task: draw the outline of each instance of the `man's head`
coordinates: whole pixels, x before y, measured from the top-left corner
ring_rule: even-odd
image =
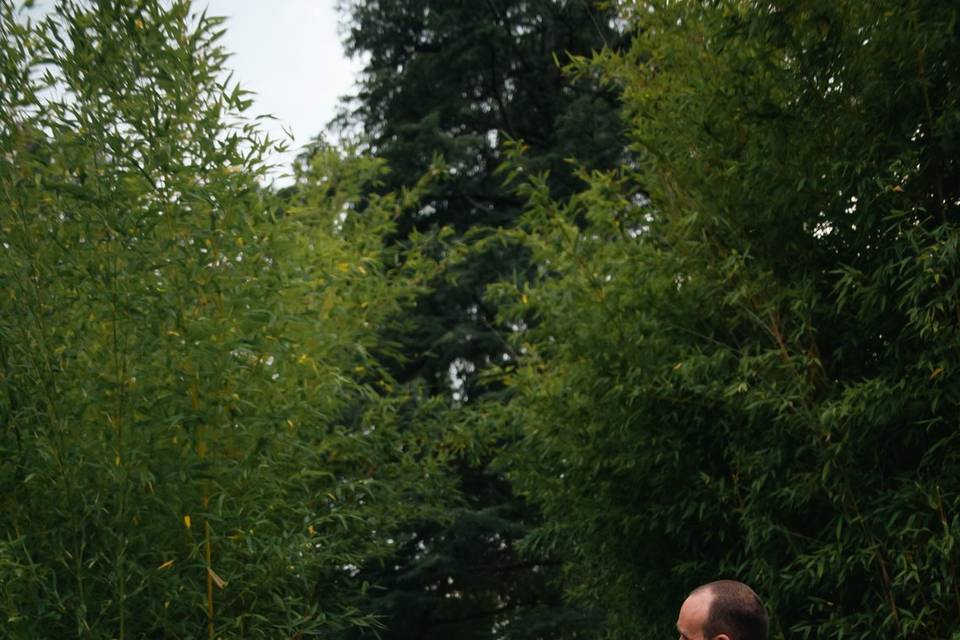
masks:
[[[704,585],[694,590],[683,603],[678,618],[677,627],[681,640],[768,640],[768,617],[763,605],[758,596],[745,584],[730,580],[721,580]]]

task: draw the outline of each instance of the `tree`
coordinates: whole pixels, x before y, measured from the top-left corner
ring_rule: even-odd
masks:
[[[765,595],[774,615],[777,638],[953,637],[960,617],[956,511],[959,504],[957,431],[958,219],[958,36],[955,5],[932,2],[895,3],[811,2],[641,2],[624,4],[624,16],[637,35],[628,53],[579,61],[581,73],[600,73],[622,90],[639,167],[589,174],[590,187],[567,201],[552,199],[545,181],[533,179],[522,187],[529,199],[524,240],[538,264],[550,265],[550,276],[526,291],[507,283],[489,294],[515,301],[505,320],[536,315],[534,328],[516,337],[527,351],[519,368],[504,373],[517,392],[510,411],[526,435],[509,455],[514,482],[543,510],[545,523],[525,544],[566,559],[572,595],[606,611],[612,636],[632,638],[638,628],[670,634],[677,607],[690,587],[716,577],[740,577]]]
[[[488,417],[504,399],[502,385],[484,375],[492,365],[515,356],[503,336],[513,329],[498,323],[496,308],[483,296],[486,286],[501,277],[529,278],[534,269],[524,248],[497,238],[494,230],[514,225],[523,201],[505,188],[499,171],[505,140],[524,139],[536,169],[550,172],[550,187],[557,196],[571,194],[581,183],[565,160],[575,154],[595,168],[611,168],[625,155],[616,94],[587,78],[575,80],[562,74],[559,64],[569,56],[617,46],[622,37],[612,23],[612,13],[589,2],[518,1],[381,0],[342,3],[349,30],[345,41],[349,52],[366,57],[358,91],[338,121],[390,168],[382,187],[386,192],[414,182],[441,156],[447,175],[430,186],[419,208],[400,215],[387,249],[402,264],[410,251],[432,256],[443,266],[416,301],[416,306],[383,330],[381,358],[396,380],[433,408],[439,402],[450,410],[435,410],[429,419],[445,425],[463,459],[451,470],[464,500],[452,523],[423,522],[391,563],[367,569],[370,582],[385,586],[375,610],[384,615],[391,637],[563,637],[582,627],[585,613],[562,609],[558,592],[546,584],[554,582],[556,558],[521,558],[515,544],[538,515],[514,496],[510,484],[490,462],[508,434],[492,429]]]
[[[503,354],[502,327],[495,327],[495,313],[483,299],[482,289],[499,274],[523,276],[529,267],[522,252],[513,247],[477,246],[492,228],[511,227],[523,203],[504,188],[498,168],[503,158],[502,142],[511,138],[526,143],[534,170],[550,172],[551,189],[560,198],[575,191],[581,183],[566,160],[574,156],[593,168],[610,168],[624,157],[624,145],[616,94],[586,79],[574,80],[561,73],[560,60],[617,45],[623,37],[611,26],[612,12],[579,2],[385,0],[342,4],[348,18],[347,52],[370,57],[360,77],[360,89],[338,120],[341,126],[360,130],[360,139],[390,167],[382,189],[388,192],[416,182],[440,155],[448,171],[447,179],[435,181],[418,211],[409,211],[398,218],[395,241],[402,243],[414,230],[426,233],[449,227],[459,239],[467,235],[473,251],[454,263],[419,303],[425,309],[406,335],[397,336],[413,357],[395,365],[404,380],[420,377],[435,389],[449,390],[451,365],[459,362],[466,397],[484,392],[479,382],[485,359]]]
[[[302,198],[279,214],[276,200],[258,184],[269,142],[243,114],[250,102],[243,91],[223,80],[226,55],[218,45],[220,19],[192,13],[188,2],[63,1],[39,24],[22,20],[12,2],[0,2],[0,194],[0,286],[6,294],[0,302],[0,600],[6,637],[94,637],[299,636],[374,624],[357,606],[366,588],[353,568],[391,550],[390,535],[441,487],[430,458],[413,447],[425,434],[395,428],[396,405],[381,401],[363,379],[376,324],[412,293],[411,283],[384,279],[378,257],[383,228],[401,202],[392,195],[370,201],[362,220],[348,212],[378,170],[375,163],[318,154],[302,181]],[[345,403],[368,397],[358,428],[336,420]]]

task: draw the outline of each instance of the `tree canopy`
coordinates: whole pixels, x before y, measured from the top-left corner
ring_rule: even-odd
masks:
[[[224,52],[217,46],[221,20],[194,13],[187,2],[100,2],[92,5],[63,1],[38,24],[23,20],[9,1],[0,4],[3,37],[0,144],[0,188],[3,192],[0,323],[0,484],[3,488],[0,551],[0,603],[5,637],[195,637],[206,627],[210,636],[291,637],[375,623],[356,607],[366,589],[354,567],[389,551],[399,523],[436,507],[442,478],[418,443],[430,436],[405,428],[400,434],[393,419],[402,400],[382,401],[358,373],[375,364],[368,353],[375,326],[414,293],[413,281],[384,278],[378,247],[402,198],[387,196],[368,203],[362,221],[347,211],[380,171],[376,162],[330,151],[316,155],[296,202],[283,207],[257,183],[269,144],[243,114],[250,99],[223,77]],[[368,397],[362,418],[347,424],[339,418],[346,403]]]
[[[503,386],[484,372],[513,353],[504,336],[510,329],[497,321],[497,307],[483,292],[500,277],[527,279],[532,269],[526,249],[495,234],[514,225],[524,201],[503,184],[504,141],[524,138],[536,170],[549,171],[552,193],[563,198],[582,186],[569,161],[572,156],[599,168],[610,168],[626,153],[615,92],[587,78],[574,78],[561,72],[562,59],[619,45],[621,35],[612,23],[613,11],[585,2],[519,1],[471,2],[422,0],[342,2],[347,26],[347,50],[365,59],[357,94],[346,104],[337,124],[356,134],[360,143],[383,159],[389,170],[381,189],[387,192],[415,180],[440,159],[444,173],[427,188],[419,208],[398,216],[396,231],[388,240],[391,253],[402,263],[408,251],[429,252],[440,265],[417,299],[415,309],[406,310],[380,333],[387,350],[382,361],[400,383],[455,409],[440,419],[459,427],[465,444],[459,461],[451,470],[464,501],[449,523],[423,522],[391,563],[370,570],[370,580],[387,586],[370,601],[385,616],[390,637],[485,637],[490,627],[509,628],[514,637],[570,637],[584,618],[583,611],[565,610],[553,581],[557,558],[519,558],[515,545],[536,515],[513,491],[502,470],[490,464],[506,433],[482,409],[476,417],[467,417],[481,399],[503,398]]]
[[[960,638],[960,448],[957,443],[960,306],[960,29],[955,2],[636,0],[613,3],[541,0],[346,2],[349,49],[368,56],[358,94],[339,120],[352,139],[314,146],[297,162],[295,186],[278,194],[259,182],[270,146],[247,111],[251,97],[226,78],[221,23],[183,1],[60,0],[49,15],[32,23],[12,0],[0,0],[0,416],[0,637],[34,637],[619,638],[673,634],[677,607],[693,586],[721,577],[746,581],[767,601],[774,639]]]
[[[514,317],[536,316],[537,327],[516,337],[528,354],[520,368],[504,372],[517,389],[516,420],[525,435],[511,454],[512,478],[543,511],[545,524],[526,544],[566,557],[572,593],[608,612],[613,637],[633,637],[637,628],[671,631],[677,605],[691,587],[721,576],[745,580],[768,598],[778,638],[952,637],[960,614],[956,547],[959,493],[956,442],[957,293],[958,115],[956,7],[943,3],[778,2],[638,3],[625,7],[626,19],[643,26],[628,52],[579,61],[578,73],[600,73],[622,92],[638,166],[589,176],[590,187],[568,201],[551,200],[543,181],[527,181],[526,245],[551,274],[526,291],[502,287],[496,295],[516,299]]]

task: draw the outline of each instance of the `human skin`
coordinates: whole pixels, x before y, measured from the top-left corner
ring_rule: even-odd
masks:
[[[676,625],[680,640],[731,640],[726,634],[720,634],[711,638],[706,638],[703,630],[709,614],[710,606],[714,596],[708,589],[701,589],[692,593],[684,602],[681,607]]]

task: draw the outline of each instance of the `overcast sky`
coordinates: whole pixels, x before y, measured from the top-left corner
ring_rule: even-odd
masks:
[[[298,149],[320,133],[335,114],[339,97],[350,92],[361,63],[345,59],[338,31],[338,16],[334,8],[335,0],[193,0],[193,9],[199,13],[206,7],[209,15],[227,16],[226,30],[221,43],[232,55],[227,64],[242,87],[256,94],[248,115],[272,114],[277,121],[261,120],[261,124],[275,140],[286,139],[283,127],[294,134],[289,153],[270,159],[286,172]],[[29,13],[38,18],[55,6],[54,0],[39,0]],[[278,176],[278,183],[288,182]]]
[[[360,64],[344,58],[338,31],[338,17],[334,9],[335,0],[193,0],[197,10],[208,6],[208,15],[222,15],[228,18],[222,45],[234,54],[227,62],[242,87],[257,93],[251,114],[269,113],[277,117],[277,121],[261,121],[275,139],[283,137],[282,124],[295,135],[290,154],[277,160],[288,166],[297,149],[323,130],[326,123],[334,116],[338,97],[349,92]]]

